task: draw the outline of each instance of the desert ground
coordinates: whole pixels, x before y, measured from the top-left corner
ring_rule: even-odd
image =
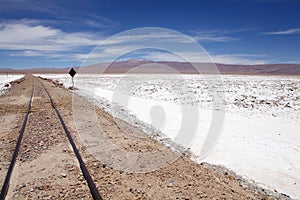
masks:
[[[26,110],[33,83],[35,88],[32,107],[11,181],[8,197],[12,199],[92,199],[88,187],[83,177],[71,147],[45,92],[39,82],[31,75],[26,75],[23,79],[13,82],[11,88],[0,97],[1,111],[1,117],[0,124],[2,128],[0,134],[0,158],[0,181],[3,182]],[[203,163],[199,165],[184,154],[180,154],[177,159],[165,166],[156,170],[144,173],[127,172],[115,169],[95,158],[82,143],[77,133],[73,118],[72,107],[72,98],[86,106],[94,107],[90,102],[50,80],[44,80],[40,79],[45,85],[52,97],[76,143],[101,196],[105,199],[226,199],[265,199],[288,198],[287,196],[277,193],[272,193],[260,187],[245,183],[237,176],[229,171],[217,169],[211,165]],[[161,143],[124,121],[115,118],[102,109],[95,107],[99,121],[103,128],[103,133],[115,143],[130,152],[138,152],[151,151],[164,148]],[[173,155],[170,149],[169,155]]]

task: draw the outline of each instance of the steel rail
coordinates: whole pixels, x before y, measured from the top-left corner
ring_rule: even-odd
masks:
[[[9,188],[11,176],[15,165],[19,150],[22,140],[26,126],[28,119],[29,114],[31,109],[32,100],[34,92],[34,82],[32,82],[32,90],[31,95],[27,109],[27,111],[24,118],[22,126],[19,132],[19,136],[13,154],[8,170],[2,187],[0,195],[0,200],[4,200],[5,199]]]
[[[75,144],[74,140],[73,140],[69,130],[68,129],[65,123],[50,94],[44,84],[38,79],[37,79],[41,85],[42,85],[46,92],[50,100],[51,104],[57,115],[61,124],[62,125],[65,132],[71,145],[79,163],[82,173],[88,184],[88,186],[92,195],[94,200],[102,200],[102,198],[99,193],[94,182],[91,177],[85,164]]]

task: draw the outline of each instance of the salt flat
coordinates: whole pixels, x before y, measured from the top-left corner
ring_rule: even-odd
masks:
[[[271,76],[255,76],[229,75],[217,77],[213,76],[185,75],[176,76],[164,75],[95,75],[79,74],[75,79],[75,86],[80,89],[76,92],[88,98],[101,102],[102,106],[114,113],[118,109],[127,112],[127,121],[134,123],[135,118],[147,124],[151,124],[156,129],[160,131],[168,137],[174,140],[182,129],[182,124],[186,125],[183,131],[194,137],[188,142],[177,140],[185,146],[190,148],[194,155],[193,159],[197,161],[223,165],[228,168],[247,178],[252,179],[259,184],[289,195],[294,198],[300,198],[300,137],[299,133],[300,127],[300,84],[299,77]],[[212,111],[216,111],[225,117],[221,125],[222,129],[215,138],[215,148],[211,148],[208,155],[203,154],[204,142],[210,128],[215,125],[212,121]],[[42,75],[43,77],[54,78],[64,83],[67,87],[71,85],[70,75]],[[183,121],[188,115],[183,115],[183,111],[189,109],[193,118]],[[193,123],[196,118],[197,124],[196,129]]]
[[[7,88],[3,87],[8,83],[14,80],[19,79],[24,76],[22,75],[0,75],[0,94]]]

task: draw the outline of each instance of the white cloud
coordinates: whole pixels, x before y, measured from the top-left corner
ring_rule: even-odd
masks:
[[[22,50],[45,51],[52,51],[56,52],[63,51],[71,51],[78,47],[79,48],[85,46],[95,46],[100,43],[101,39],[100,37],[92,33],[86,32],[81,32],[67,33],[58,29],[49,26],[37,25],[37,21],[26,21],[23,20],[19,21],[11,21],[7,23],[0,23],[0,50]]]
[[[36,51],[30,50],[26,50],[24,51],[20,51],[14,52],[7,54],[10,56],[17,56],[34,57],[39,57],[56,58],[62,58],[61,53],[50,52],[46,53],[48,52]]]
[[[97,15],[92,14],[88,14],[87,17],[84,18],[83,21],[85,24],[91,27],[100,28],[105,28],[115,26],[115,22],[105,17]]]
[[[168,61],[189,62],[201,62],[205,63],[206,62],[211,63],[236,64],[265,64],[270,62],[270,60],[267,60],[265,55],[240,54],[211,54],[202,52],[176,52],[176,54],[173,54],[165,52],[149,52],[137,57],[140,59],[158,61]]]
[[[49,2],[45,1],[34,1],[34,2],[30,0],[0,0],[0,5],[1,3],[0,10],[1,11],[12,11],[10,10],[17,11],[25,11],[49,13],[54,13],[55,9],[56,10],[60,8],[58,7],[50,1]]]
[[[196,52],[178,52],[174,54],[166,52],[156,51],[150,52],[145,52],[141,54],[135,54],[133,58],[142,60],[163,61],[189,62],[201,62],[231,64],[262,64],[270,63],[271,61],[267,59],[264,55],[240,54],[208,54]],[[118,54],[107,53],[103,51],[99,52],[100,51],[89,54],[79,54],[75,55],[75,59],[87,59],[85,63],[94,64],[99,63],[102,61],[113,61],[117,55]]]
[[[191,40],[176,32],[162,32],[164,31],[159,32],[158,33],[157,28],[152,28],[155,30],[152,32],[144,32],[144,30],[136,30],[138,31],[131,30],[131,33],[127,34],[125,33],[127,32],[122,33],[122,35],[116,35],[114,36],[109,38],[101,43],[103,45],[112,45],[128,43],[137,42],[151,42],[151,43],[155,42],[159,42],[163,41],[164,42],[168,42],[173,41],[179,43],[186,43],[191,42]],[[145,28],[148,29],[152,29],[150,28]],[[133,32],[135,33],[133,35],[132,31]]]
[[[248,55],[230,54],[224,54],[222,55],[213,55],[211,56],[213,61],[216,63],[231,64],[250,64],[248,65],[263,64],[270,63],[270,60],[266,59],[262,59],[260,56],[254,55]]]
[[[149,55],[150,59],[160,61],[158,60],[173,61],[179,61],[198,62],[211,62],[215,63],[232,64],[264,64],[269,62],[269,60],[263,59],[262,56],[255,55],[235,54],[211,54],[207,55],[193,52],[180,52],[177,54],[183,58],[178,57],[178,56],[166,53],[165,54],[161,53],[153,53]],[[146,55],[145,59],[148,57]]]
[[[43,57],[74,60],[78,61],[82,61],[86,59],[100,63],[106,61],[110,60],[129,52],[147,47],[151,47],[152,43],[160,43],[161,48],[168,46],[175,50],[180,57],[164,52],[147,52],[141,55],[137,55],[138,59],[142,59],[166,61],[179,61],[200,62],[211,62],[237,64],[260,64],[269,62],[258,55],[235,55],[225,54],[219,55],[211,53],[210,57],[206,55],[205,51],[200,48],[196,50],[189,49],[191,43],[195,42],[188,37],[172,31],[168,32],[146,31],[143,29],[131,32],[129,32],[134,34],[124,34],[115,36],[103,41],[103,37],[90,32],[78,32],[68,33],[56,28],[43,25],[37,20],[28,20],[24,19],[16,21],[10,21],[0,24],[0,50],[10,50],[9,56]],[[198,31],[199,36],[195,36],[197,40],[216,41],[232,41],[236,38],[218,35],[214,32],[209,32],[200,35]],[[94,53],[87,54],[82,50],[86,47],[93,48],[100,44]],[[200,51],[200,53],[194,51]]]
[[[231,42],[239,40],[238,38],[232,37],[227,35],[228,33],[232,33],[234,32],[226,31],[190,31],[190,36],[196,40],[196,41],[203,42]]]
[[[200,35],[198,36],[192,36],[196,41],[200,41],[201,43],[201,41],[216,42],[230,42],[238,40],[237,38],[225,36],[216,36],[202,35],[202,36]]]
[[[85,19],[84,22],[85,24],[89,26],[98,28],[102,28],[107,27],[105,25],[94,20],[89,19]]]
[[[268,32],[263,33],[263,34],[268,35],[287,35],[300,33],[300,28],[296,28],[294,29],[290,29],[282,31]]]

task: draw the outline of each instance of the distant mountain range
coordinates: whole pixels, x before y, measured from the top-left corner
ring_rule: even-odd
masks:
[[[94,74],[105,73],[113,74],[134,73],[171,73],[194,74],[200,73],[203,74],[211,74],[215,73],[228,74],[236,74],[259,75],[300,75],[300,64],[271,64],[249,65],[220,64],[204,63],[173,62],[169,61],[153,61],[141,60],[129,59],[131,60],[114,62],[110,64],[108,63],[102,63],[94,65],[80,67],[76,66],[73,67],[77,72],[82,73],[90,73]],[[68,73],[71,67],[65,68],[38,68],[19,70],[14,70],[6,68],[0,68],[0,73],[52,73]]]

